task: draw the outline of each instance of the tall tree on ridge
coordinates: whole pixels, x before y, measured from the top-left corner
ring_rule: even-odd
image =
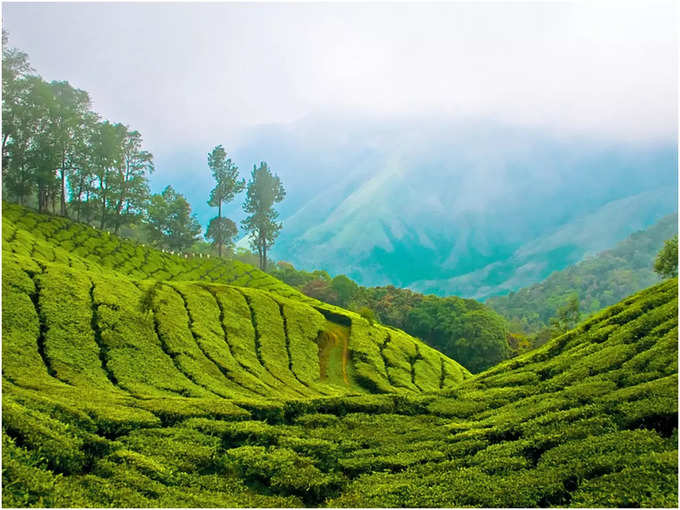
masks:
[[[245,189],[245,179],[239,179],[238,168],[227,155],[222,145],[217,145],[208,156],[208,165],[211,170],[216,183],[215,187],[211,190],[208,204],[213,207],[218,207],[218,216],[212,219],[208,227],[207,234],[218,248],[218,254],[221,258],[223,246],[231,244],[231,240],[238,232],[232,220],[222,218],[222,204],[232,201],[237,194]]]
[[[123,164],[123,146],[127,131],[126,127],[121,124],[115,124],[105,121],[97,124],[93,141],[93,167],[95,179],[95,185],[94,194],[99,203],[99,226],[102,230],[109,224],[112,213],[112,203],[117,195],[119,171]]]
[[[147,173],[152,173],[154,169],[153,162],[153,157],[151,153],[142,149],[142,135],[137,131],[130,131],[126,129],[126,133],[122,147],[122,160],[117,172],[118,197],[113,211],[114,221],[114,231],[116,235],[122,225],[133,222],[140,217],[146,205],[150,192],[147,179]]]
[[[73,171],[79,157],[78,150],[80,146],[79,141],[84,137],[87,124],[87,117],[90,107],[90,99],[87,92],[74,88],[66,81],[52,81],[50,87],[54,98],[51,105],[50,117],[52,121],[52,134],[57,154],[60,188],[60,212],[61,216],[67,216],[66,203],[66,184],[67,172]]]
[[[282,223],[277,223],[278,213],[273,207],[275,203],[282,201],[286,195],[285,190],[278,176],[272,174],[266,162],[261,162],[259,168],[254,165],[251,175],[251,179],[248,183],[246,200],[243,205],[244,212],[251,214],[241,222],[244,229],[250,233],[250,246],[258,252],[260,269],[266,270],[267,258],[267,250],[272,246],[282,227]]]

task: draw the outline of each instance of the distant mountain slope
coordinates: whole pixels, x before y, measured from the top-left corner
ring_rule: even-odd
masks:
[[[604,251],[564,270],[552,273],[547,279],[542,282],[504,296],[491,297],[485,303],[509,320],[516,320],[521,322],[527,331],[534,331],[548,325],[549,320],[570,295],[575,293],[579,296],[581,312],[586,315],[617,302],[625,297],[658,281],[658,277],[652,269],[654,258],[663,245],[664,240],[668,239],[677,233],[678,214],[673,214],[665,217],[655,224],[643,231],[636,232],[610,250]]]
[[[388,119],[356,118],[308,118],[287,126],[271,126],[255,130],[251,138],[234,151],[238,160],[248,161],[263,153],[289,191],[281,210],[284,227],[272,251],[273,257],[307,270],[323,268],[333,274],[345,274],[364,286],[391,285],[442,295],[482,298],[530,285],[561,269],[618,242],[636,230],[645,228],[677,209],[677,148],[675,144],[619,144],[609,141],[560,136],[526,127],[503,125],[490,120],[453,120],[444,118],[396,116]]]
[[[555,231],[531,241],[519,248],[507,259],[490,264],[481,269],[453,278],[414,282],[411,287],[422,292],[431,292],[441,294],[459,293],[465,296],[481,299],[515,290],[542,280],[553,272],[574,264],[617,243],[636,230],[644,229],[675,208],[675,199],[668,189],[657,189],[607,203],[595,212],[578,218],[561,226]]]

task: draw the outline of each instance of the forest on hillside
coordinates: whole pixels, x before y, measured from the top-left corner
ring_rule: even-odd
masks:
[[[123,123],[106,120],[93,110],[88,92],[73,87],[66,81],[44,81],[31,66],[27,54],[9,46],[7,32],[2,32],[2,82],[3,96],[2,155],[3,199],[69,218],[167,250],[187,253],[228,254],[233,252],[234,242],[240,230],[232,220],[222,216],[222,208],[246,190],[243,209],[247,216],[241,223],[242,231],[250,240],[251,247],[258,255],[259,268],[267,268],[267,254],[282,227],[274,206],[285,198],[285,190],[279,178],[264,161],[254,165],[247,184],[221,144],[217,146],[207,155],[206,171],[214,178],[214,187],[205,201],[218,212],[205,229],[205,236],[200,236],[203,230],[185,197],[168,184],[160,193],[151,193],[148,176],[155,171],[153,154],[144,148],[142,134]]]

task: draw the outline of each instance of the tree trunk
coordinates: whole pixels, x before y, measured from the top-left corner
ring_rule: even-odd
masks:
[[[61,184],[60,210],[61,216],[67,217],[66,205],[65,194],[65,177],[64,160],[62,160],[62,166],[60,170]]]
[[[104,192],[103,180],[101,178],[100,181],[100,188],[102,199],[101,219],[100,220],[100,229],[104,229],[105,218],[106,208],[106,196]]]
[[[40,213],[45,212],[46,206],[46,196],[43,184],[39,184],[38,189],[38,210]]]
[[[105,220],[106,206],[106,200],[104,197],[102,200],[102,205],[100,223],[100,229],[104,229]]]
[[[129,181],[129,170],[126,170],[125,174],[123,178],[123,183],[121,189],[118,202],[116,205],[116,215],[117,215],[114,229],[114,233],[118,234],[120,226],[123,206],[127,192],[127,188]]]
[[[83,180],[85,180],[81,177],[78,184],[77,206],[77,216],[76,221],[80,222],[81,211],[82,207],[82,195],[84,183]]]
[[[218,255],[221,259],[222,255],[222,239],[218,239]],[[218,222],[220,222],[221,218],[221,206],[222,204],[221,199],[218,203]]]
[[[5,132],[3,136],[2,145],[2,152],[3,164],[6,164],[6,149],[5,151],[7,141],[9,136],[9,133]]]

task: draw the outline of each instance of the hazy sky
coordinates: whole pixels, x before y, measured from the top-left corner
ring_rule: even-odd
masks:
[[[55,4],[3,3],[3,27],[10,32],[10,44],[27,52],[34,67],[46,79],[65,79],[90,93],[96,110],[109,120],[123,122],[142,132],[149,149],[157,155],[182,147],[206,152],[217,143],[237,142],[245,127],[263,123],[286,123],[316,112],[408,113],[433,112],[455,116],[488,116],[508,122],[545,126],[552,129],[625,139],[674,139],[677,119],[677,4],[642,1],[629,4],[584,2],[386,4],[142,3]]]

